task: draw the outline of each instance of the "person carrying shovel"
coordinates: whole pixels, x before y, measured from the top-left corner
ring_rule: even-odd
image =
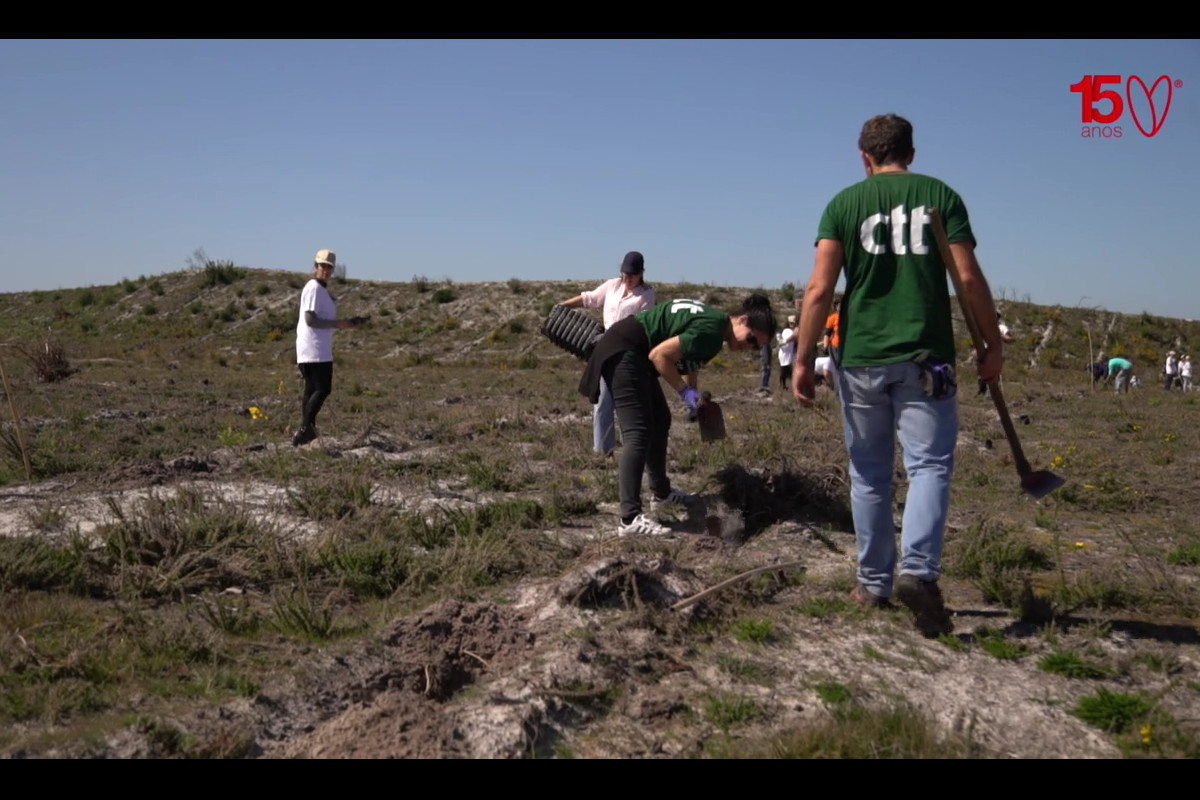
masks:
[[[908,172],[915,153],[909,121],[889,113],[866,121],[857,143],[868,178],[842,191],[827,205],[819,225],[814,270],[804,293],[792,390],[801,405],[813,405],[816,351],[839,275],[845,271],[836,377],[850,463],[852,512],[858,547],[858,583],[851,597],[862,605],[885,606],[893,595],[914,613],[917,627],[928,638],[952,631],[952,624],[938,584],[958,428],[954,339],[946,264],[935,238],[933,208],[944,218],[960,298],[978,320],[984,348],[976,367],[981,381],[998,381],[1002,367],[1002,345],[992,293],[974,254],[975,242],[965,205],[957,193],[936,178]],[[910,484],[903,513],[899,575],[896,579],[897,553],[892,511],[894,448],[898,433]]]

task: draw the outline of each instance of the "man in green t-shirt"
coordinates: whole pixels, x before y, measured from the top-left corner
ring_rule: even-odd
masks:
[[[816,350],[838,278],[844,268],[845,284],[841,306],[837,378],[850,463],[852,509],[858,545],[858,583],[853,596],[860,603],[880,607],[893,594],[915,613],[918,629],[931,637],[953,629],[938,586],[958,423],[953,367],[955,352],[947,274],[931,225],[933,208],[941,211],[965,302],[980,323],[986,347],[977,367],[983,381],[999,379],[1002,362],[1001,338],[991,291],[974,254],[975,241],[963,199],[942,181],[907,171],[915,153],[910,122],[890,113],[870,119],[863,127],[858,143],[867,179],[840,192],[828,205],[820,221],[814,270],[804,295],[796,362],[793,371],[793,393],[803,405],[812,405]],[[901,531],[900,577],[894,581],[897,558],[892,510],[892,481],[897,431],[909,480]]]
[[[752,294],[744,300],[739,311],[729,314],[692,299],[670,300],[614,323],[596,343],[579,385],[579,392],[594,402],[599,395],[601,379],[609,385],[623,442],[619,465],[620,521],[617,530],[619,535],[668,535],[671,530],[642,513],[641,486],[644,472],[653,494],[652,508],[687,506],[693,497],[671,486],[666,470],[668,436],[672,417],[658,378],[665,380],[679,395],[690,412],[696,414],[702,401],[696,386],[696,371],[728,345],[732,351],[768,346],[776,331],[776,322],[768,298],[761,294]]]

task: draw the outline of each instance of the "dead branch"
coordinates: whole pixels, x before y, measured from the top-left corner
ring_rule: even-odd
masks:
[[[746,571],[702,591],[671,606],[669,610],[676,611],[681,610],[697,602],[705,597],[729,586],[737,583],[755,575],[767,572],[797,568],[803,566],[803,562],[795,561],[782,564],[759,567]]]

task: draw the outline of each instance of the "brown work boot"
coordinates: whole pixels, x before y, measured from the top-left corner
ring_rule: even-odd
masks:
[[[850,593],[851,600],[857,604],[865,607],[879,609],[888,609],[893,607],[889,598],[874,594],[861,584],[859,582]]]
[[[896,599],[914,614],[916,627],[926,638],[933,638],[954,631],[950,615],[945,606],[937,581],[926,581],[909,574],[901,574],[896,582],[895,591]]]

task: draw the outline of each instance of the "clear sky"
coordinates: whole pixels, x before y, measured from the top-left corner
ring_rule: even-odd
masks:
[[[980,260],[997,295],[1200,319],[1200,158],[1200,40],[1108,41],[497,40],[491,41],[2,41],[0,51],[0,236],[10,272],[2,291],[79,287],[181,269],[195,248],[242,265],[309,271],[316,249],[333,248],[352,278],[405,281],[416,275],[457,281],[603,279],[615,275],[627,249],[646,256],[647,280],[770,287],[808,281],[820,213],[833,194],[864,177],[855,142],[864,120],[878,113],[897,112],[915,124],[915,170],[938,176],[961,193],[971,214]],[[1083,95],[1069,88],[1088,75],[1115,75],[1123,109],[1120,138],[1083,138]],[[1154,129],[1149,101],[1132,74],[1151,87],[1161,74],[1172,79],[1170,109],[1155,137],[1137,131]],[[1161,120],[1168,87],[1165,81],[1152,94]]]

